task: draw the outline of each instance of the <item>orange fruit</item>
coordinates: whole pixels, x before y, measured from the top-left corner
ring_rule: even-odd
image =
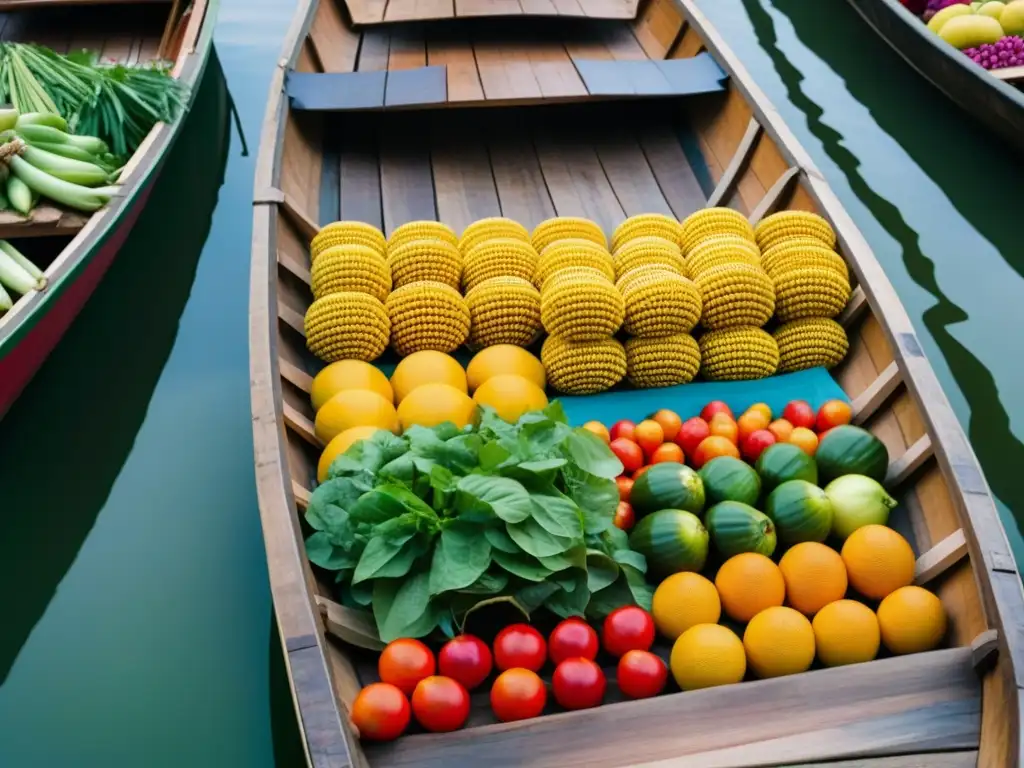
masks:
[[[761,678],[777,677],[807,671],[813,662],[815,654],[815,635],[810,621],[802,614],[792,608],[777,606],[765,609],[752,618],[744,631],[743,644],[750,667]]]
[[[794,428],[792,424],[787,419],[778,419],[768,424],[768,429],[776,438],[779,443],[788,442],[790,435]]]
[[[328,471],[335,458],[347,451],[355,442],[369,438],[380,429],[374,426],[357,426],[348,429],[335,436],[326,446],[319,459],[317,477],[319,483],[323,483],[327,478]]]
[[[684,463],[685,457],[682,448],[675,444],[666,442],[656,448],[650,458],[651,464],[670,462]]]
[[[746,412],[759,412],[763,414],[767,423],[771,422],[773,416],[770,406],[762,402],[760,403],[756,403],[748,408]]]
[[[652,456],[654,452],[665,440],[663,428],[659,423],[651,419],[645,419],[635,426],[633,440],[639,445],[648,459]]]
[[[791,431],[787,442],[794,444],[810,456],[814,455],[818,446],[819,438],[812,430],[804,427],[796,427]]]
[[[679,432],[682,422],[680,416],[673,411],[666,409],[661,409],[654,414],[651,418],[662,426],[665,441],[673,441]]]
[[[710,435],[723,437],[731,441],[734,445],[738,444],[738,429],[737,422],[732,419],[728,414],[722,413],[718,413],[709,421]]]
[[[764,414],[762,410],[749,410],[740,416],[737,422],[739,442],[742,444],[750,434],[756,431],[766,429],[770,422],[770,418]]]
[[[740,682],[746,673],[746,660],[743,644],[733,631],[726,627],[715,624],[699,624],[688,629],[675,640],[670,657],[670,667],[674,678],[682,690],[694,690]]]
[[[903,654],[934,650],[941,642],[947,629],[947,616],[941,601],[937,596],[923,588],[915,586],[905,586],[895,590],[881,601],[877,613],[882,642],[894,654]]]
[[[857,529],[846,539],[841,552],[847,571],[850,584],[860,593],[870,599],[881,600],[897,589],[911,584],[914,578],[915,558],[912,548],[903,536],[887,526],[872,524]]]
[[[371,426],[399,433],[399,420],[394,405],[374,390],[347,389],[339,392],[329,399],[316,413],[314,428],[316,436],[325,443],[329,443],[333,438],[352,427],[363,426]]]
[[[543,390],[546,386],[546,373],[543,365],[538,358],[519,346],[508,344],[499,344],[482,349],[470,361],[466,368],[465,376],[468,384],[468,391],[473,392],[488,379],[495,375],[508,374],[520,375],[531,381]]]
[[[610,434],[607,428],[604,424],[598,421],[589,421],[583,425],[583,428],[598,436],[601,440],[607,444],[610,443]]]
[[[408,355],[398,363],[392,374],[390,383],[393,388],[396,404],[400,404],[416,387],[431,383],[444,383],[464,393],[469,393],[466,374],[462,367],[453,357],[435,350],[423,350]]]
[[[731,456],[739,459],[739,451],[737,445],[727,438],[719,435],[710,435],[702,440],[698,445],[691,458],[694,467],[699,468],[712,459],[721,456]]]
[[[681,572],[672,575],[663,580],[654,592],[651,612],[658,631],[670,640],[674,640],[687,630],[698,624],[717,624],[721,615],[721,603],[717,589],[708,579],[696,573],[688,572]]]
[[[453,422],[460,429],[473,422],[476,415],[477,404],[464,391],[443,383],[432,383],[419,386],[405,397],[398,406],[397,414],[404,431],[413,425],[432,427],[447,421]]]
[[[828,604],[819,610],[812,622],[818,659],[826,666],[836,666],[871,661],[877,656],[880,642],[879,622],[874,612],[864,604],[853,600],[842,599]]]
[[[486,405],[494,408],[503,420],[515,424],[524,413],[541,410],[548,405],[548,400],[543,390],[527,378],[511,374],[501,374],[489,378],[474,391],[473,400],[479,405]]]
[[[852,418],[852,410],[849,404],[840,400],[832,400],[823,404],[819,410],[816,418],[815,429],[821,434],[835,426],[849,424]]]
[[[311,402],[314,412],[318,411],[329,399],[342,390],[353,389],[365,389],[375,391],[391,403],[394,399],[394,393],[386,375],[382,371],[371,364],[360,360],[340,360],[332,363],[323,368],[313,379],[310,391]]]
[[[848,583],[846,567],[840,554],[824,544],[813,542],[804,542],[791,547],[778,562],[785,582],[788,604],[802,613],[812,616],[826,605],[844,597]]]
[[[785,583],[783,575],[778,566],[767,557],[758,553],[742,553],[729,558],[720,568],[715,579],[715,585],[719,593],[725,613],[735,620],[742,622],[750,621],[754,616],[766,608],[781,606],[785,598]]]

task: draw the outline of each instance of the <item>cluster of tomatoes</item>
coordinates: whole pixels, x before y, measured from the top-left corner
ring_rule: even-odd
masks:
[[[494,639],[493,651],[479,638],[465,633],[447,641],[436,657],[423,642],[411,638],[390,642],[381,654],[377,667],[381,681],[362,688],[351,709],[351,719],[361,738],[380,742],[396,738],[406,730],[412,717],[427,731],[446,732],[461,729],[470,715],[470,691],[487,681],[494,667],[500,670],[490,689],[491,709],[499,721],[508,722],[539,716],[547,705],[548,687],[538,673],[549,659],[554,668],[550,689],[556,702],[567,711],[601,705],[607,686],[604,672],[595,660],[601,647],[618,660],[616,681],[624,696],[635,699],[655,696],[665,687],[668,671],[664,661],[649,650],[656,638],[653,617],[639,606],[625,606],[609,614],[603,623],[600,642],[596,630],[582,619],[570,618],[558,624],[546,639],[533,625],[516,624],[503,628]]]

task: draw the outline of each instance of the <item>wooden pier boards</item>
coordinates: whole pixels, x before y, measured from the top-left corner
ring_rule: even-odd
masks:
[[[637,14],[638,0],[344,0],[349,15],[355,25],[463,18],[526,16],[568,16],[598,19],[633,19]]]

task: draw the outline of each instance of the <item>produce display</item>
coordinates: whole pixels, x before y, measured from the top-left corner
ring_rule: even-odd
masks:
[[[1024,0],[1014,0],[1008,3],[998,0],[979,2],[968,0],[928,0],[928,2],[903,3],[919,14],[930,30],[954,47],[964,52],[972,61],[988,70],[994,70],[1024,66]]]
[[[5,240],[0,240],[0,315],[13,307],[14,300],[10,294],[23,295],[31,292],[45,290],[47,283],[47,279],[41,270],[11,244]]]

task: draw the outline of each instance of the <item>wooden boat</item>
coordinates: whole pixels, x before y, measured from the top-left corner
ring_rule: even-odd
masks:
[[[969,114],[979,120],[1018,151],[1024,151],[1024,66],[988,71],[975,64],[967,56],[943,41],[897,0],[848,0],[882,39],[924,77]]]
[[[0,316],[0,419],[6,412],[63,335],[109,267],[144,206],[164,160],[181,130],[188,108],[172,124],[156,124],[121,174],[121,194],[91,217],[44,201],[27,218],[10,211],[0,212],[0,238],[10,238],[45,271],[48,279],[47,289],[21,297],[11,310]],[[177,0],[155,0],[151,2],[84,3],[73,0],[0,0],[0,40],[41,43],[62,54],[83,49],[98,52],[105,59],[129,63],[161,59],[173,61],[173,75],[189,85],[189,104],[193,98],[211,50],[217,0],[194,0],[190,5]]]
[[[1019,573],[982,473],[898,297],[868,245],[808,155],[693,0],[642,0],[635,20],[523,19],[528,3],[500,6],[518,18],[399,23],[352,27],[349,8],[329,0],[301,2],[270,92],[255,183],[250,319],[252,402],[258,495],[276,614],[310,766],[587,765],[761,766],[824,763],[875,768],[1019,765],[1024,603]],[[375,657],[345,641],[374,636],[372,623],[332,601],[333,579],[318,580],[305,555],[303,510],[315,485],[318,451],[309,399],[310,378],[320,367],[304,347],[303,315],[310,302],[308,246],[320,223],[353,218],[391,230],[413,219],[443,220],[459,232],[472,220],[502,214],[531,227],[553,215],[587,216],[610,230],[628,215],[657,211],[681,218],[706,205],[729,205],[756,220],[779,209],[815,210],[831,221],[857,286],[841,320],[852,342],[849,356],[832,374],[851,400],[856,420],[884,441],[892,458],[887,483],[902,503],[890,522],[911,539],[918,555],[916,581],[938,592],[952,621],[947,648],[931,652],[759,681],[498,725],[487,713],[487,693],[475,695],[469,728],[446,734],[411,734],[385,745],[359,742],[347,713],[360,687],[375,678]]]

